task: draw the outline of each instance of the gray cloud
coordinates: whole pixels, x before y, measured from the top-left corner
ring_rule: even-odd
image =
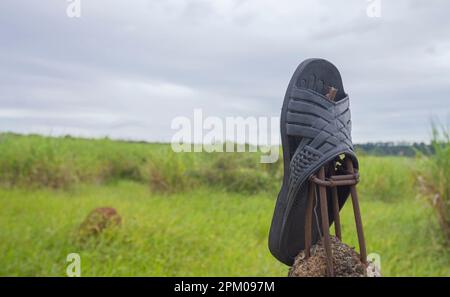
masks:
[[[67,1],[44,1],[2,0],[0,7],[0,130],[93,136],[109,136],[123,138],[169,141],[173,133],[169,125],[174,116],[192,116],[193,108],[203,108],[206,115],[224,116],[278,116],[286,86],[297,64],[307,57],[324,57],[335,63],[341,70],[346,88],[351,97],[355,142],[399,140],[414,141],[427,140],[431,116],[444,118],[450,114],[450,40],[448,32],[450,21],[446,15],[450,7],[449,1],[437,0],[431,5],[423,1],[382,1],[382,18],[369,18],[366,14],[367,0],[338,1],[258,0],[236,1],[223,0],[207,1],[156,1],[82,0],[82,17],[74,20],[66,16]]]

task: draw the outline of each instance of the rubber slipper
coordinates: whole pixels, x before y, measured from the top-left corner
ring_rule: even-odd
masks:
[[[340,73],[334,65],[324,59],[308,59],[301,63],[297,68],[288,86],[281,111],[281,132],[283,152],[284,172],[283,183],[277,199],[269,236],[269,249],[276,258],[287,265],[292,265],[299,252],[304,249],[304,234],[306,201],[309,185],[308,178],[322,166],[329,162],[338,160],[342,154],[352,159],[355,168],[358,169],[358,162],[354,153],[351,138],[351,122],[349,106],[349,99],[344,89]],[[316,243],[320,238],[320,213],[315,212],[313,216],[312,244]],[[339,205],[341,209],[349,194],[350,187],[340,186],[338,190]],[[329,221],[331,225],[334,220],[333,213],[329,212]],[[330,90],[334,91],[334,101],[329,99]]]

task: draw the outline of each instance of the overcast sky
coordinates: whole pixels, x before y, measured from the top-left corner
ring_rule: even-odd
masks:
[[[288,82],[297,65],[306,58],[322,57],[331,61],[340,69],[346,90],[350,94],[353,122],[353,140],[358,143],[369,141],[429,141],[430,119],[435,116],[447,124],[450,111],[450,1],[421,1],[381,0],[381,18],[370,18],[366,12],[369,2],[365,0],[338,1],[260,0],[212,0],[206,1],[158,0],[81,0],[81,18],[69,18],[66,13],[68,2],[63,0],[0,0],[0,130],[51,135],[102,136],[138,140],[169,141],[174,133],[170,123],[175,116],[192,117],[194,108],[202,108],[205,116],[278,116]]]

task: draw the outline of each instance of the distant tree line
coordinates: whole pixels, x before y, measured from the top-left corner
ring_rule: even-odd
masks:
[[[430,144],[422,143],[406,143],[384,142],[374,142],[376,143],[355,144],[354,146],[357,152],[363,154],[383,156],[389,155],[392,156],[407,156],[411,157],[415,156],[419,153],[420,154],[429,155],[435,153],[433,148]]]

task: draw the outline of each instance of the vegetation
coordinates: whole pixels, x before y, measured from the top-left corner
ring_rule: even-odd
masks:
[[[155,192],[173,193],[183,191],[199,185],[210,185],[236,192],[255,193],[262,190],[276,189],[281,179],[281,170],[280,163],[267,165],[259,163],[259,154],[238,154],[222,153],[210,154],[204,153],[182,154],[173,152],[170,145],[164,144],[130,143],[105,139],[97,140],[76,139],[71,137],[59,138],[49,138],[35,135],[25,137],[12,134],[0,134],[0,184],[6,187],[32,187],[37,188],[47,187],[57,189],[66,189],[73,188],[82,183],[106,184],[120,180],[130,180],[146,184]]]
[[[359,154],[363,154],[379,156],[402,156],[413,157],[418,154],[430,155],[434,153],[433,146],[428,144],[423,143],[405,143],[383,142],[378,142],[374,143],[356,144],[355,147]]]
[[[81,254],[82,275],[122,276],[126,275],[229,276],[287,276],[287,267],[276,261],[270,254],[267,247],[267,237],[276,196],[281,182],[282,172],[281,162],[260,165],[258,153],[173,153],[169,145],[119,142],[106,139],[93,140],[0,134],[0,275],[65,275],[67,254],[74,252]],[[434,211],[425,198],[436,192],[448,201],[448,144],[434,156],[418,158],[361,156],[361,172],[360,197],[368,251],[381,255],[382,273],[388,276],[408,275],[413,276],[450,275],[450,253],[439,226],[440,219],[433,215]],[[114,207],[122,219],[120,226],[113,226],[86,241],[76,240],[79,227],[91,211],[98,207]],[[343,238],[349,245],[358,246],[351,207],[346,205],[343,210]],[[422,179],[436,181],[437,183],[420,182],[417,174],[419,166],[430,171],[420,170]],[[438,175],[440,179],[427,179],[430,174]]]
[[[450,133],[449,129],[444,127],[438,129],[434,124],[433,129],[432,147],[435,153],[431,156],[430,160],[427,159],[423,160],[422,165],[416,173],[418,177],[422,191],[428,198],[436,212],[439,223],[447,241],[450,245]]]

